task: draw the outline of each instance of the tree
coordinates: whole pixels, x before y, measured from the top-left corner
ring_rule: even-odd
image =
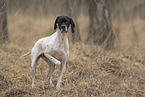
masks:
[[[66,14],[74,19],[75,23],[75,31],[72,35],[72,42],[74,43],[80,41],[81,41],[80,32],[78,25],[77,16],[78,10],[79,4],[78,6],[79,2],[78,4],[79,0],[65,0],[64,3],[65,7],[64,5],[65,12]]]
[[[86,42],[87,43],[99,44],[100,45],[105,49],[109,49],[113,48],[114,44],[114,34],[112,29],[112,25],[110,19],[110,14],[108,8],[108,4],[109,0],[89,0],[90,3],[89,8],[89,16],[90,20],[89,31],[88,36]]]
[[[5,0],[0,0],[0,44],[5,43],[9,41],[8,39],[8,35],[7,24],[7,18],[6,9],[6,5]]]

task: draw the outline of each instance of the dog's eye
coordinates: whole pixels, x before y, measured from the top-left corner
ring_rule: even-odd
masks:
[[[58,25],[62,24],[60,23],[62,22],[58,22]]]
[[[66,23],[67,24],[69,24],[68,20]]]

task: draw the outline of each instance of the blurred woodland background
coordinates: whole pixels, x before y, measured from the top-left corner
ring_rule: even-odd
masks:
[[[25,96],[29,97],[31,96],[38,97],[42,96],[43,97],[71,97],[69,96],[76,97],[145,97],[145,42],[145,0],[0,0],[0,69],[0,96],[10,97]],[[75,22],[76,26],[74,35],[69,30],[68,35],[70,50],[70,54],[62,81],[62,85],[59,91],[57,91],[49,85],[46,76],[48,72],[48,65],[41,60],[39,61],[36,72],[36,88],[32,89],[31,86],[31,79],[30,62],[31,64],[30,56],[24,58],[20,58],[20,56],[29,51],[33,46],[36,41],[41,38],[52,34],[54,30],[53,29],[54,21],[58,15],[66,15],[72,18]],[[53,80],[54,84],[56,83],[59,70],[57,68],[53,75]]]
[[[144,27],[140,30],[142,31],[137,31],[137,27],[134,21],[139,19],[144,21],[145,17],[145,10],[144,12],[145,6],[145,0],[62,0],[61,2],[58,0],[52,0],[54,1],[48,0],[37,0],[33,1],[27,0],[13,0],[15,1],[9,0],[2,0],[0,1],[5,1],[6,10],[4,11],[7,12],[8,16],[15,16],[19,14],[26,16],[28,16],[34,18],[43,18],[43,17],[47,18],[60,15],[66,15],[71,17],[75,20],[76,26],[76,32],[72,37],[72,42],[74,43],[79,41],[83,41],[84,43],[93,44],[97,44],[101,45],[104,49],[107,49],[114,48],[115,43],[118,45],[122,44],[122,40],[120,40],[121,36],[124,32],[120,31],[121,25],[118,24],[121,24],[122,22],[129,23],[131,24],[127,24],[128,29],[131,29],[131,32],[129,32],[133,38],[133,40],[129,39],[130,35],[126,36],[122,36],[128,38],[128,40],[132,41],[133,47],[135,43],[136,46],[142,45],[140,42],[140,37],[139,33],[143,33],[144,31]],[[80,31],[80,29],[84,23],[88,26],[83,28],[85,32]],[[79,23],[79,21],[81,17],[86,18],[83,20],[83,24]],[[132,25],[129,28],[128,25]],[[0,9],[4,9],[3,7]],[[115,26],[119,25],[118,27]]]

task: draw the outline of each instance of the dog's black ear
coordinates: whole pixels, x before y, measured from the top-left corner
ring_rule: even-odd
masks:
[[[59,17],[60,16],[58,16],[55,21],[54,26],[54,30],[56,30]]]
[[[71,26],[71,30],[73,34],[75,31],[74,30],[75,26],[74,22],[70,17],[71,24],[70,22]]]

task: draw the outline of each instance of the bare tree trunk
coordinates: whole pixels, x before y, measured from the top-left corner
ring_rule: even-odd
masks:
[[[78,10],[77,12],[78,4],[77,6],[78,2],[77,0],[65,0],[64,6],[65,4],[65,10],[66,12],[65,13],[69,16],[73,18],[75,22],[75,31],[72,35],[72,42],[74,43],[80,41],[81,41],[80,32],[78,25],[77,16]]]
[[[110,16],[107,6],[107,0],[90,0],[89,11],[90,23],[88,36],[86,42],[87,43],[97,44],[101,45],[104,49],[110,49],[114,47],[114,34],[112,29],[112,25],[110,20]]]
[[[6,5],[5,0],[0,0],[0,44],[5,43],[9,41],[8,36],[7,24],[7,20],[6,9]]]

